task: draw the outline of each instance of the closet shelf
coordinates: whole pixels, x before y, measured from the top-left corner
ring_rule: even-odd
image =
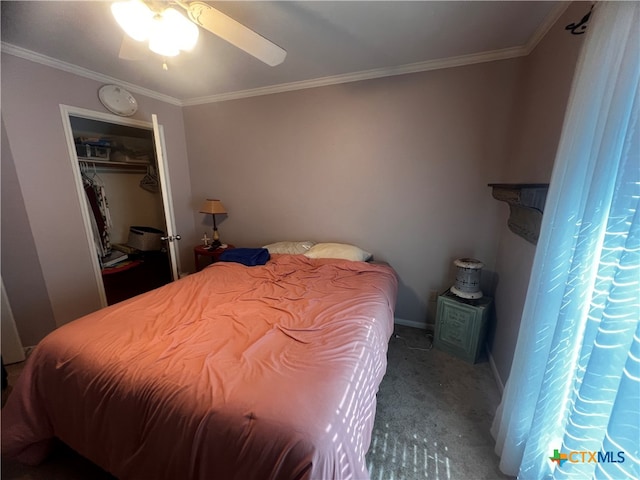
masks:
[[[536,245],[539,237],[541,222],[549,184],[503,184],[493,183],[487,185],[492,187],[492,194],[495,199],[506,202],[509,206],[510,210],[510,215],[507,223],[510,230],[534,245]]]
[[[102,170],[117,172],[115,170],[129,172],[146,172],[151,165],[149,162],[122,162],[103,160],[82,157],[78,157],[78,161],[93,166]]]

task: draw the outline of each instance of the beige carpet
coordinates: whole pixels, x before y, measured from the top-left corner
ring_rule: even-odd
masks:
[[[487,361],[471,365],[430,347],[431,343],[424,331],[396,325],[396,332],[390,341],[387,373],[380,387],[375,424],[367,462],[372,480],[407,480],[422,479],[445,480],[497,480],[510,478],[501,474],[497,468],[498,460],[493,451],[494,442],[489,433],[492,418],[499,401],[499,393]],[[61,444],[49,459],[40,467],[26,467],[8,459],[2,459],[1,480],[113,480],[113,477]],[[14,383],[22,365],[12,365],[8,367],[10,385]]]
[[[395,334],[390,341],[387,372],[380,387],[372,442],[366,458],[372,480],[412,480],[423,479],[446,480],[498,480],[511,478],[502,474],[498,468],[498,457],[493,453],[494,443],[489,431],[495,411],[500,401],[500,393],[487,360],[472,365],[431,347],[431,341],[422,330],[396,325]]]

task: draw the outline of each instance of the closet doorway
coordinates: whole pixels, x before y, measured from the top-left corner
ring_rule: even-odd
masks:
[[[164,152],[164,144],[162,132],[154,116],[153,123],[149,123],[65,106],[60,106],[88,241],[93,253],[93,264],[103,306],[111,305],[166,284],[177,278],[176,250],[174,242],[180,238],[175,232]]]

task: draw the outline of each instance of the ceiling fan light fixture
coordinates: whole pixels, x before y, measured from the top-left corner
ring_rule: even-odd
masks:
[[[181,52],[171,30],[167,29],[163,14],[157,14],[153,19],[151,26],[149,38],[149,49],[154,52],[164,57],[171,57],[176,56]]]
[[[285,50],[254,31],[206,3],[201,1],[173,0],[171,3],[184,9],[187,17],[173,7],[163,8],[162,2],[155,0],[149,0],[151,7],[146,4],[144,0],[125,0],[112,3],[111,10],[118,23],[128,36],[138,41],[147,41],[150,50],[164,57],[177,56],[181,50],[190,51],[198,41],[199,27],[212,33],[270,66],[276,66],[283,62],[287,54]],[[123,41],[119,58],[130,59],[123,55],[125,42]]]
[[[118,2],[111,4],[111,10],[113,15],[117,22],[127,35],[138,41],[145,41],[149,36],[154,15],[147,5],[139,0],[130,0],[128,1]]]
[[[179,12],[173,8],[167,8],[162,13],[162,23],[167,35],[170,36],[180,50],[190,51],[196,45],[199,34],[199,29],[195,24],[186,18]]]

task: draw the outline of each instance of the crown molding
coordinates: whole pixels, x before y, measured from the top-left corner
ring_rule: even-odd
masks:
[[[529,55],[546,35],[553,26],[560,18],[568,8],[572,2],[562,1],[555,5],[554,7],[536,31],[531,37],[525,46],[526,55]]]
[[[547,16],[545,20],[524,46],[514,47],[486,52],[389,67],[287,83],[193,98],[182,100],[65,62],[4,42],[0,44],[3,52],[54,68],[104,83],[116,83],[133,92],[177,106],[192,106],[299,90],[394,76],[462,66],[514,58],[529,55],[569,6],[570,2],[563,2],[558,3]]]
[[[448,68],[519,57],[529,55],[569,7],[571,3],[570,1],[560,1],[552,10],[524,46],[515,47],[487,52],[403,65],[395,67],[375,69],[347,74],[320,78],[226,93],[187,99],[182,102],[183,106],[191,106],[224,101],[319,87],[412,73]]]
[[[187,99],[182,102],[184,106],[191,106],[265,95],[285,92],[333,85],[393,76],[468,65],[507,59],[518,57],[526,55],[525,47],[513,47],[477,54],[473,54],[402,65],[394,67],[387,67],[339,75],[331,76],[258,88]]]
[[[13,45],[2,41],[0,44],[2,52],[37,63],[103,83],[113,84],[117,84],[131,92],[137,93],[154,99],[178,106],[182,106],[182,102],[178,99],[137,85],[72,64]]]

